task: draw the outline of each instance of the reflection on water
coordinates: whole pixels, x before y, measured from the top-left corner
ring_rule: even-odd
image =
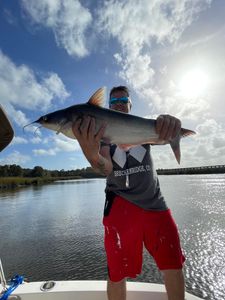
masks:
[[[0,255],[2,259],[7,277],[11,277],[15,272],[25,275],[31,281],[37,280],[106,279],[107,275],[106,262],[103,244],[102,214],[104,203],[104,193],[105,179],[90,179],[92,180],[59,181],[50,185],[31,187],[9,192],[0,193]],[[216,300],[225,300],[225,234],[224,230],[225,224],[225,175],[159,176],[163,193],[179,227],[181,241],[186,257],[185,272],[187,290],[205,299]],[[136,279],[140,281],[162,282],[162,278],[155,265],[154,261],[144,251],[143,273]]]
[[[69,279],[91,279],[93,278],[100,279],[107,274],[105,264],[105,259],[102,241],[103,235],[101,220],[102,210],[104,203],[104,188],[105,180],[77,180],[79,181],[56,183],[38,187],[30,187],[16,191],[1,193],[0,204],[1,218],[0,225],[0,253],[4,266],[5,271],[8,277],[17,272],[26,276],[30,281],[54,279],[56,280]]]
[[[225,299],[225,231],[225,200],[224,196],[225,190],[225,174],[218,175],[201,175],[183,176],[160,177],[162,186],[165,194],[174,214],[179,226],[182,244],[185,252],[186,260],[185,272],[188,289],[197,293],[196,294],[206,299],[220,300]],[[174,200],[173,198],[175,194],[171,192],[172,181],[176,178],[176,195]]]

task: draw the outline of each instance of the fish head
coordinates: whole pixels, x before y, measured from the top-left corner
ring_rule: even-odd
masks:
[[[52,113],[50,113],[42,116],[33,123],[38,123],[42,125],[44,127],[51,130],[58,131],[59,131],[61,127],[65,124],[67,120],[62,115],[61,118],[58,114]]]

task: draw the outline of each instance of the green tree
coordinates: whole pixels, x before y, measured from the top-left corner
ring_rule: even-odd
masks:
[[[43,168],[39,166],[35,166],[31,172],[31,177],[43,177],[45,172]]]

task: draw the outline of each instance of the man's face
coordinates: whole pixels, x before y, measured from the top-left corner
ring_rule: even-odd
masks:
[[[128,96],[126,92],[124,91],[116,91],[111,95],[110,99],[113,99],[113,103],[110,104],[110,109],[111,109],[126,113],[129,113],[131,109],[131,104],[129,99],[128,103],[126,100],[124,101],[125,98],[128,98]],[[119,99],[122,98],[121,100]]]

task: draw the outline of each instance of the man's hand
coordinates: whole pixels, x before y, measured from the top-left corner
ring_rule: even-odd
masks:
[[[95,133],[95,119],[88,116],[83,119],[79,119],[73,124],[72,129],[72,130],[80,145],[82,149],[84,154],[91,164],[99,159],[100,142],[104,134],[105,129],[106,125],[105,124],[101,126],[97,133]]]
[[[170,140],[174,138],[179,134],[181,127],[181,121],[178,119],[172,116],[168,115],[161,115],[157,118],[156,123],[156,133],[159,134],[159,139],[164,140]]]

